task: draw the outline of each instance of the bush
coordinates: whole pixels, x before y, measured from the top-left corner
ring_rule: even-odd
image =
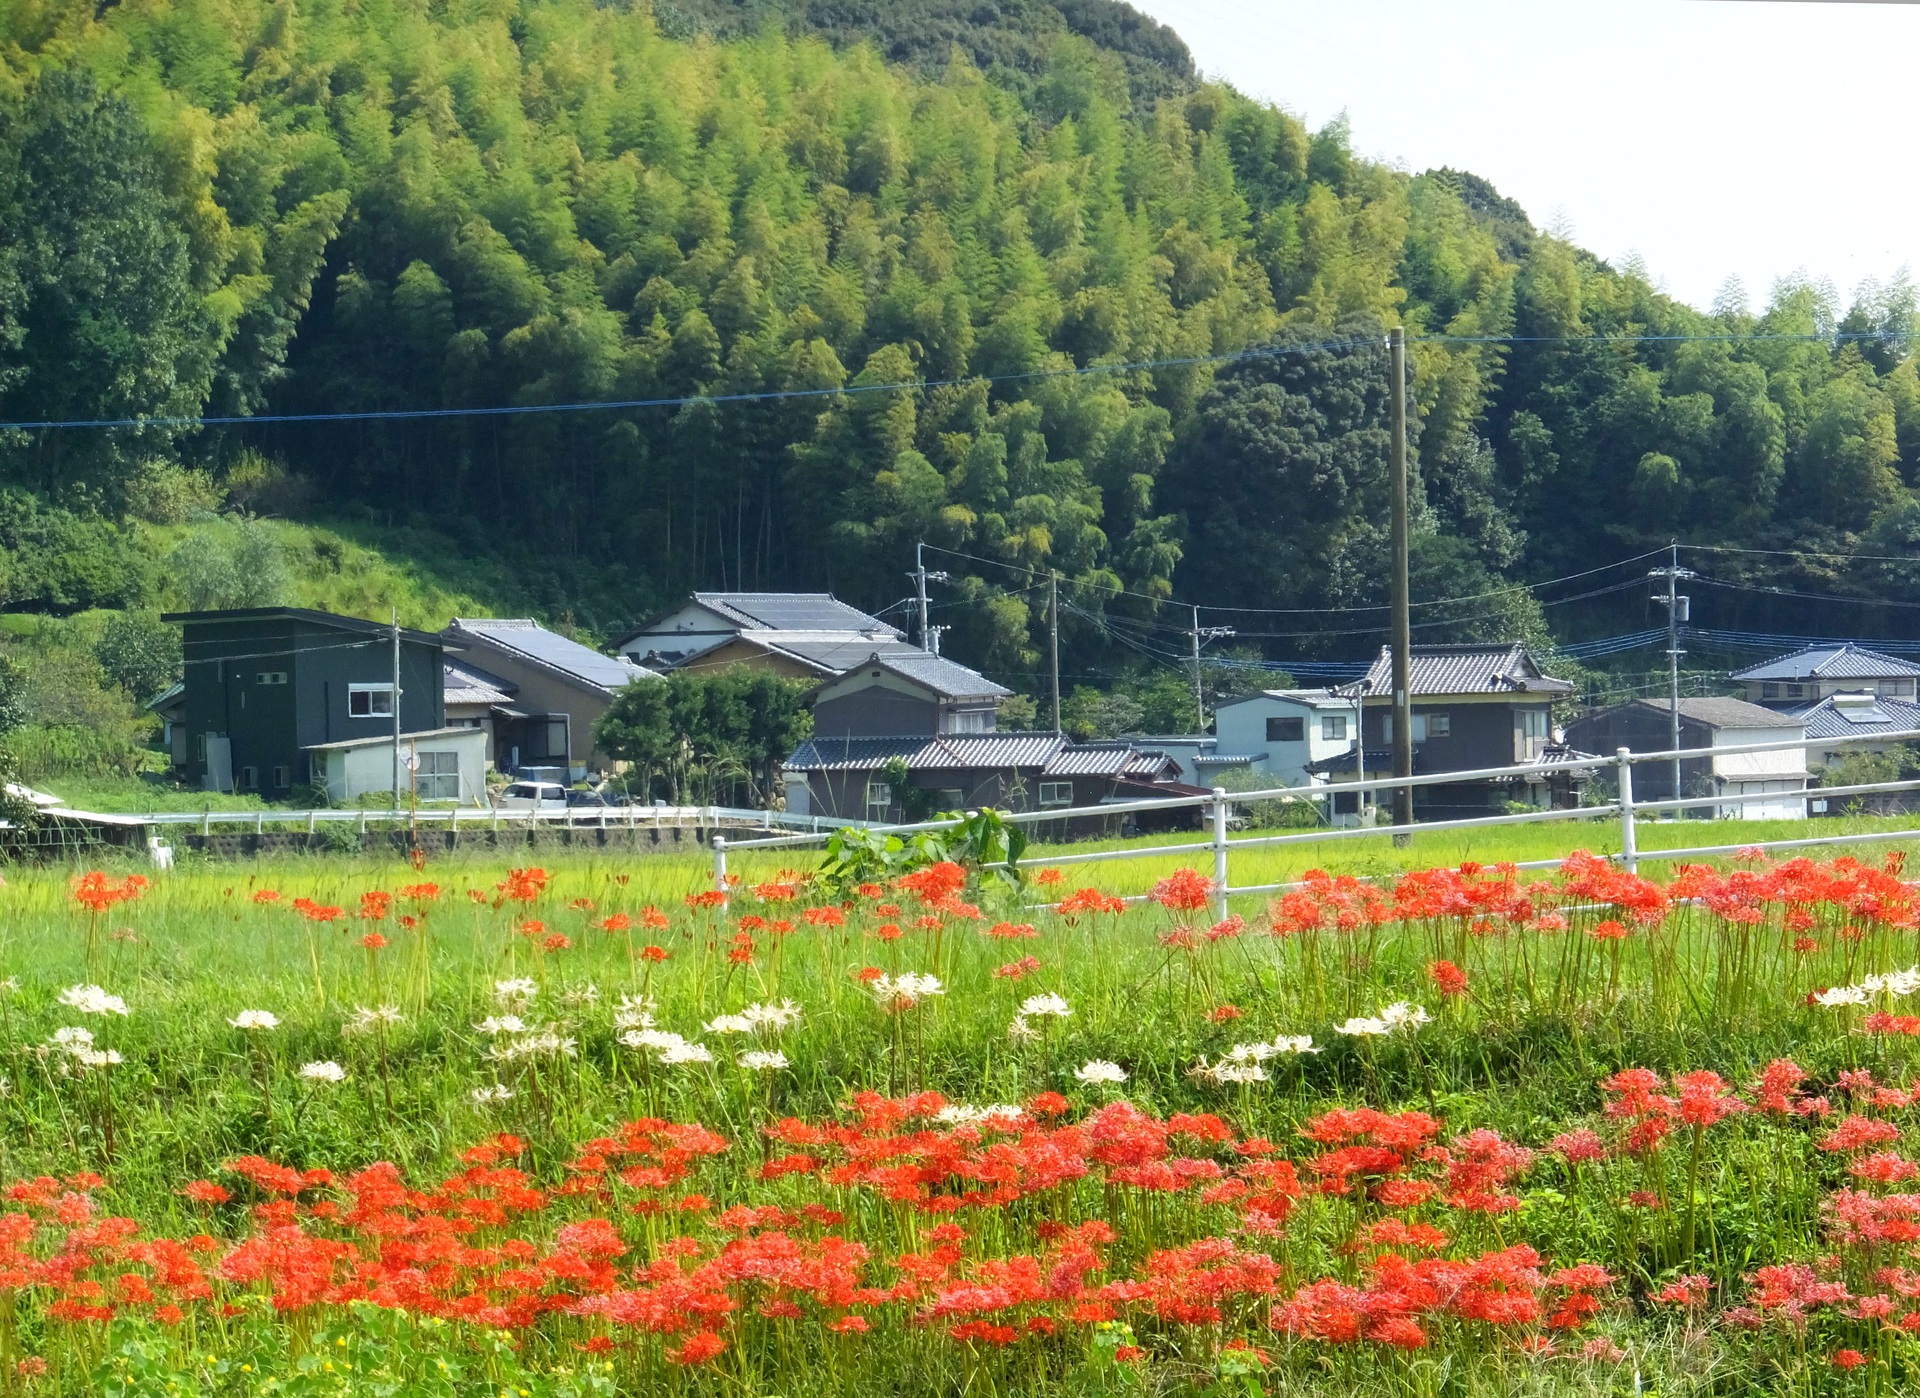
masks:
[[[159,694],[181,677],[183,665],[181,635],[177,627],[161,621],[155,612],[132,612],[112,617],[94,651],[105,673],[138,701],[144,702]]]

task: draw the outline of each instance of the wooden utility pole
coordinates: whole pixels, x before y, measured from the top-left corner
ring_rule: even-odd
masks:
[[[392,690],[391,696],[392,722],[391,780],[393,809],[397,817],[401,805],[401,634],[397,619],[397,608],[393,608],[392,615]]]
[[[1053,731],[1057,737],[1063,733],[1061,710],[1059,661],[1059,626],[1058,571],[1049,571],[1049,603],[1051,670],[1051,692]]]
[[[1410,630],[1406,367],[1404,329],[1395,326],[1388,334],[1391,382],[1391,421],[1390,466],[1392,573],[1391,583],[1392,721],[1393,772],[1396,778],[1412,777],[1413,751],[1410,693]],[[1413,822],[1412,788],[1401,785],[1394,790],[1394,824],[1399,827],[1410,827]],[[1404,843],[1408,836],[1396,835],[1396,843]]]

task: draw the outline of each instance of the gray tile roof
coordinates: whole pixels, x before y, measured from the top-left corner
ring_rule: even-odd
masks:
[[[964,665],[917,649],[883,653],[871,650],[866,657],[851,664],[846,674],[870,664],[889,670],[925,687],[941,697],[950,699],[997,698],[1009,695],[1013,692]]]
[[[1860,737],[1863,732],[1878,729],[1890,732],[1920,730],[1920,703],[1880,697],[1869,703],[1836,703],[1837,696],[1831,696],[1817,704],[1793,711],[1792,716],[1805,724],[1808,738]]]
[[[921,649],[905,641],[889,639],[886,630],[868,633],[837,631],[779,631],[747,628],[738,634],[741,639],[793,657],[827,675],[838,675],[860,664],[876,653],[884,657],[922,654]]]
[[[695,592],[692,599],[747,629],[839,631],[876,631],[898,638],[903,634],[878,618],[842,602],[828,593]]]
[[[1571,693],[1575,687],[1569,682],[1544,675],[1523,643],[1479,645],[1414,646],[1410,654],[1410,697],[1421,698],[1476,694],[1534,694],[1549,696]],[[1368,695],[1384,695],[1392,692],[1392,660],[1390,648],[1383,646],[1361,683]],[[1335,692],[1350,696],[1359,687],[1351,684]]]
[[[616,691],[635,679],[657,679],[658,675],[623,658],[608,656],[538,625],[532,619],[455,618],[441,635],[450,646],[458,647],[463,641],[478,640],[558,674],[608,692]]]
[[[805,771],[878,770],[894,757],[903,758],[910,770],[978,768],[1003,770],[1013,768],[1044,769],[1066,742],[1054,733],[994,733],[924,737],[852,738],[821,737],[803,742],[787,761],[788,768]]]
[[[1216,705],[1216,711],[1247,702],[1273,699],[1295,701],[1314,708],[1330,708],[1350,710],[1352,706],[1351,697],[1339,694],[1329,689],[1268,689],[1234,699],[1224,700]]]
[[[1679,706],[1682,717],[1716,728],[1802,728],[1802,720],[1789,714],[1750,703],[1742,699],[1722,697],[1681,698]],[[1643,698],[1632,701],[1634,705],[1667,714],[1671,708],[1668,701]]]
[[[517,686],[478,667],[448,656],[443,664],[443,703],[448,704],[482,704],[497,705],[510,703]]]
[[[1800,650],[1733,673],[1731,679],[1738,681],[1905,678],[1920,676],[1920,664],[1871,650],[1852,643],[1835,645],[1808,646]]]
[[[1051,776],[1085,775],[1090,776],[1123,777],[1151,780],[1171,769],[1177,774],[1178,764],[1158,750],[1140,748],[1127,743],[1098,743],[1065,747],[1048,762],[1044,775]]]

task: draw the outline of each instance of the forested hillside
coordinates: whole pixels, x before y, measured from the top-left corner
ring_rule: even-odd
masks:
[[[614,410],[241,426],[12,430],[0,435],[7,606],[26,610],[151,604],[166,574],[100,543],[139,520],[193,521],[218,508],[420,529],[510,568],[547,614],[604,635],[689,586],[827,587],[874,607],[899,597],[915,540],[946,547],[948,650],[1028,685],[1036,668],[1041,596],[1021,570],[1063,572],[1075,668],[1129,656],[1091,616],[1149,622],[1160,598],[1255,608],[1361,607],[1383,601],[1385,364],[1380,327],[1408,326],[1418,417],[1417,589],[1444,598],[1594,566],[1669,539],[1899,555],[1920,551],[1920,386],[1909,349],[1913,296],[1900,285],[1840,307],[1817,286],[1788,284],[1757,309],[1730,295],[1711,316],[1671,303],[1639,268],[1613,268],[1544,231],[1478,177],[1446,170],[1414,175],[1357,159],[1339,122],[1320,130],[1193,75],[1177,38],[1115,4],[757,5],[736,0],[598,6],[585,0],[454,0],[433,6],[281,0],[20,0],[0,13],[0,420],[299,415],[667,400]],[[1242,628],[1273,657],[1351,655],[1377,644],[1374,613]],[[1545,630],[1532,601],[1518,594],[1427,616],[1422,638]],[[1920,595],[1903,563],[1807,567],[1754,555],[1756,569],[1832,589]],[[96,559],[58,591],[31,551]]]

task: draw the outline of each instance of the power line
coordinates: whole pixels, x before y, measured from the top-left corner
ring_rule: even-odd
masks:
[[[0,421],[0,431],[107,430],[127,428],[177,428],[342,422],[408,421],[674,408],[700,403],[773,402],[1028,381],[1215,365],[1255,359],[1352,349],[1385,350],[1385,340],[1366,337],[1281,346],[1263,346],[1229,353],[1100,364],[1002,374],[809,389],[793,389],[562,403],[241,415],[185,415],[111,418]],[[1623,345],[1650,343],[1719,342],[1741,343],[1798,342],[1828,345],[1851,341],[1901,341],[1909,338],[1898,331],[1819,334],[1748,334],[1581,336],[1471,336],[1433,335],[1409,338],[1409,344],[1572,344]]]
[[[1762,549],[1706,544],[1681,544],[1681,549],[1728,554],[1785,557],[1825,558],[1855,561],[1885,561],[1912,564],[1920,560],[1916,555],[1891,555],[1802,549],[1788,550]]]
[[[1920,601],[1913,601],[1807,592],[1776,587],[1721,581],[1701,576],[1694,580],[1704,586],[1761,595],[1905,609],[1920,609]]]

